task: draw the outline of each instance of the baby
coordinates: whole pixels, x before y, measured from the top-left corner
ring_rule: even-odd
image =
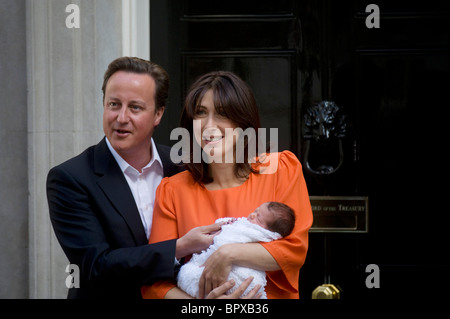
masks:
[[[228,223],[222,226],[221,233],[216,236],[212,245],[206,250],[198,254],[194,254],[189,262],[182,266],[178,275],[178,287],[193,297],[198,298],[199,281],[204,268],[203,265],[211,254],[224,244],[237,243],[262,242],[269,242],[286,236],[290,234],[295,224],[295,216],[293,210],[288,206],[282,203],[276,202],[265,202],[257,208],[245,218],[221,218],[215,221],[218,222],[227,221]],[[257,285],[261,285],[260,293],[262,299],[268,299],[264,289],[266,282],[266,275],[264,271],[233,265],[228,280],[233,279],[235,283],[234,287],[229,290],[227,294],[231,293],[246,279],[251,276],[255,277],[244,293],[245,296],[248,293]]]

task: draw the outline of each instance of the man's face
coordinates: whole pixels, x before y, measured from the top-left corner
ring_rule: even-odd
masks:
[[[106,85],[104,101],[103,126],[104,132],[113,147],[119,154],[123,158],[127,161],[140,156],[150,156],[151,137],[155,128],[159,124],[165,109],[163,107],[155,113],[155,82],[152,77],[147,74],[139,74],[121,71],[118,71],[111,76]]]

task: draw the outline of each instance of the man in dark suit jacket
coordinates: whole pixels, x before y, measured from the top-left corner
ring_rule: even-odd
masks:
[[[140,287],[162,279],[174,278],[177,259],[206,248],[212,243],[213,233],[221,228],[217,225],[196,228],[180,239],[148,245],[148,231],[144,226],[151,217],[147,208],[138,207],[132,188],[140,187],[137,183],[132,187],[119,161],[141,176],[157,156],[154,152],[158,153],[163,175],[155,179],[159,182],[162,177],[173,175],[182,169],[170,160],[170,147],[153,144],[151,137],[163,114],[168,90],[168,76],[162,68],[154,63],[136,58],[125,57],[114,60],[106,71],[102,90],[104,103],[103,126],[106,135],[99,144],[90,147],[79,155],[51,169],[47,181],[47,195],[51,220],[57,238],[70,262],[79,268],[79,287],[70,288],[68,298],[141,298]]]

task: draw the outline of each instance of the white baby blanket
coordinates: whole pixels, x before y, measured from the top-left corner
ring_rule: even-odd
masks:
[[[215,236],[213,244],[207,249],[198,254],[194,254],[189,262],[182,266],[178,275],[178,287],[193,297],[198,298],[199,280],[204,269],[203,265],[211,254],[217,250],[221,245],[232,243],[267,242],[281,238],[280,234],[265,229],[258,225],[251,223],[244,217],[238,219],[233,223],[222,226],[221,233]],[[248,294],[256,285],[260,284],[261,286],[259,293],[262,293],[262,299],[268,299],[264,289],[267,281],[265,272],[253,269],[233,265],[228,280],[233,279],[236,283],[226,294],[232,293],[248,277],[253,276],[254,279],[244,293],[244,295]],[[220,218],[215,222],[227,221],[232,218]]]

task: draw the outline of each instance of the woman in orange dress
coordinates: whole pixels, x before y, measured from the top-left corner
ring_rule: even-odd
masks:
[[[296,215],[295,227],[290,235],[279,240],[266,243],[252,243],[224,245],[209,257],[205,265],[199,288],[201,296],[206,296],[216,288],[224,285],[233,264],[266,271],[267,277],[266,291],[268,298],[297,299],[299,271],[305,261],[308,244],[308,231],[312,223],[312,213],[306,184],[303,176],[301,164],[293,153],[286,151],[260,155],[256,161],[249,150],[251,141],[245,138],[243,155],[239,153],[236,135],[225,134],[228,129],[240,128],[244,131],[249,128],[256,130],[260,127],[259,113],[253,94],[248,86],[238,77],[232,73],[219,71],[206,74],[198,79],[192,86],[187,96],[182,114],[181,126],[187,129],[191,136],[196,136],[190,140],[190,157],[186,161],[187,171],[168,178],[164,178],[157,189],[150,243],[181,237],[194,227],[212,224],[216,219],[224,217],[241,217],[246,216],[262,203],[269,201],[283,202],[294,210]],[[161,281],[149,286],[142,287],[143,298],[191,298],[170,281]],[[200,144],[202,156],[196,158],[195,149]],[[244,160],[238,160],[236,153],[242,155]]]

